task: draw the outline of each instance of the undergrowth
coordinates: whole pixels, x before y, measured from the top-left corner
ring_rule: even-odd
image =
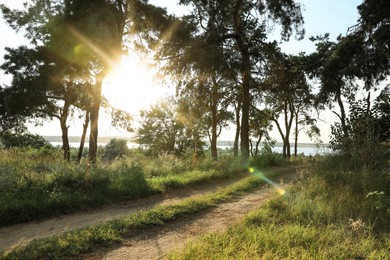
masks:
[[[244,221],[232,227],[226,232],[219,234],[209,234],[190,245],[186,246],[183,251],[171,253],[168,259],[388,259],[390,252],[390,228],[389,224],[390,214],[390,172],[388,168],[371,171],[364,169],[360,171],[353,171],[344,165],[341,157],[336,155],[322,159],[311,167],[302,171],[300,178],[296,185],[283,196],[271,200],[263,207],[248,215]]]

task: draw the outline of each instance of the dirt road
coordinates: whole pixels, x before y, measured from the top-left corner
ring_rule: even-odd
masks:
[[[76,258],[95,259],[160,259],[169,251],[183,247],[187,241],[188,242],[208,232],[222,231],[236,222],[249,212],[257,208],[267,199],[276,194],[271,187],[265,186],[256,191],[237,198],[233,201],[225,203],[205,212],[197,214],[189,218],[168,223],[162,228],[149,229],[144,232],[135,234],[127,239],[119,247],[101,250]],[[175,191],[168,194],[155,196],[134,201],[123,202],[122,204],[109,206],[93,211],[67,215],[58,218],[0,228],[0,250],[8,250],[28,243],[34,239],[46,237],[79,228],[89,226],[130,214],[137,210],[150,208],[159,205],[167,205],[175,203],[185,198],[200,196],[227,186],[244,177],[240,176],[232,179],[225,179],[195,187]],[[295,174],[288,174],[296,170],[293,168],[283,168],[277,170],[288,173],[283,177],[288,183],[294,178]]]
[[[200,196],[213,191],[227,186],[243,178],[244,175],[237,176],[239,177],[218,180],[189,188],[171,191],[166,194],[153,196],[141,199],[128,201],[86,212],[80,212],[44,220],[26,223],[0,228],[0,251],[10,249],[27,244],[33,240],[63,233],[75,229],[94,225],[123,216],[128,215],[138,210],[151,208],[155,206],[172,204],[182,199],[194,196]]]

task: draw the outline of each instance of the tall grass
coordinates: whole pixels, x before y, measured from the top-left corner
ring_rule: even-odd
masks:
[[[180,252],[174,252],[167,258],[172,259],[341,259],[389,259],[390,253],[390,227],[389,223],[390,215],[390,172],[388,168],[372,172],[368,172],[363,169],[357,172],[352,171],[346,166],[339,156],[332,156],[321,160],[308,169],[304,169],[298,183],[283,196],[272,200],[264,207],[252,213],[242,222],[221,234],[211,234],[203,237]]]
[[[10,149],[0,150],[0,226],[23,222],[81,210],[125,199],[132,199],[166,192],[170,190],[237,175],[237,163],[233,163],[232,157],[227,155],[221,157],[217,162],[207,158],[202,158],[195,162],[191,159],[179,159],[173,156],[165,155],[152,159],[148,158],[141,151],[133,150],[127,158],[123,158],[106,163],[101,162],[96,166],[92,167],[85,163],[78,164],[63,162],[60,150],[52,149],[35,150],[31,149]]]

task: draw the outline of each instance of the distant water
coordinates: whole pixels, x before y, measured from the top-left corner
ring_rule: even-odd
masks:
[[[331,152],[330,148],[326,147],[327,146],[322,146],[318,148],[313,145],[309,145],[305,144],[301,146],[300,147],[298,143],[298,148],[297,150],[298,154],[303,154],[306,156],[323,155]],[[284,152],[283,151],[283,147],[281,145],[277,145],[273,148],[273,152],[280,153]],[[233,145],[219,145],[218,148],[221,149],[231,149]],[[79,148],[79,143],[75,142],[70,142],[70,146],[75,148]],[[137,144],[133,143],[129,143],[127,144],[129,148],[134,148],[138,146]],[[50,143],[54,146],[62,146],[62,142],[52,142]],[[295,153],[294,152],[294,146],[291,146],[291,154]],[[98,143],[98,146],[104,146],[107,144],[105,143]],[[88,147],[88,142],[86,142],[84,147]]]

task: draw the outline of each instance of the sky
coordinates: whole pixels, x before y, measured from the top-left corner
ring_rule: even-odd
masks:
[[[330,33],[330,38],[334,39],[341,34],[345,35],[349,27],[357,23],[358,16],[357,7],[363,0],[297,0],[304,6],[303,13],[305,24],[306,35],[303,40],[299,41],[292,39],[288,42],[281,45],[283,51],[290,54],[296,54],[300,52],[312,53],[315,49],[314,44],[307,39],[311,36],[322,35],[326,33]],[[149,102],[154,102],[168,93],[173,93],[173,90],[161,85],[156,81],[150,79],[151,75],[147,74],[145,64],[135,63],[133,61],[131,69],[137,73],[132,76],[133,84],[139,84],[137,95],[124,95],[119,92],[114,90],[106,94],[115,98],[114,104],[132,104],[132,110],[145,109],[149,107]],[[4,49],[6,46],[13,47],[28,43],[24,38],[22,32],[16,33],[5,23],[4,18],[0,14],[0,64],[3,63]],[[321,132],[321,140],[325,143],[329,141],[330,129],[330,125],[337,120],[331,111],[325,111],[320,114],[318,122]],[[30,132],[43,135],[61,135],[59,124],[55,118],[53,122],[48,122],[39,127],[31,126],[29,128]],[[180,0],[149,0],[150,3],[167,8],[168,12],[180,15],[186,12],[186,8],[177,4]],[[105,136],[129,136],[130,134],[126,132],[117,130],[109,125],[106,115],[102,114],[102,119],[99,123],[100,130],[98,135]],[[75,119],[69,122],[70,127],[69,130],[69,135],[80,135],[82,123]],[[15,8],[20,8],[25,0],[0,0],[0,4],[5,4],[10,7]],[[234,140],[234,128],[222,131],[220,140]],[[0,85],[8,84],[10,81],[10,77],[5,75],[0,69]],[[303,135],[300,138],[300,142],[313,142],[307,137]],[[271,134],[277,141],[281,141],[281,139],[276,131]],[[121,70],[124,68],[118,68],[119,74],[123,72],[123,76],[129,76]],[[53,125],[58,124],[58,127],[53,127]]]

